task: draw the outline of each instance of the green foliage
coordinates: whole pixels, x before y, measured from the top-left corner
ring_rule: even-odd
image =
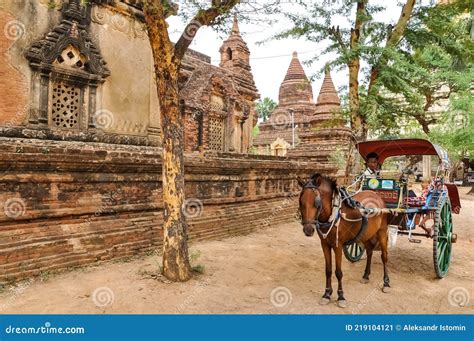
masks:
[[[256,109],[259,119],[263,119],[261,120],[266,121],[269,117],[271,113],[275,108],[277,104],[274,100],[266,96],[263,100],[261,99],[257,102],[256,107]]]
[[[252,135],[254,138],[257,137],[260,132],[259,127],[258,125],[257,125],[253,127],[252,131]]]
[[[376,97],[368,100],[377,102],[376,111],[372,112],[371,120],[372,126],[383,124],[386,129],[396,133],[406,127],[399,125],[401,121],[408,125],[413,121],[418,123],[427,135],[436,124],[444,124],[443,120],[439,121],[440,111],[446,110],[450,101],[457,96],[468,91],[472,85],[474,77],[474,44],[469,35],[468,24],[469,18],[461,13],[456,6],[439,5],[434,7],[418,9],[408,27],[401,47],[397,50],[388,50],[391,62],[383,67],[381,71],[379,81],[380,90]]]
[[[394,27],[379,14],[386,8],[373,5],[371,0],[363,0],[366,8],[358,13],[355,9],[359,1],[345,0],[334,2],[306,2],[302,5],[305,9],[285,14],[294,26],[273,38],[302,38],[315,43],[327,43],[326,48],[309,60],[310,65],[325,56],[332,56],[332,69],[346,71],[349,64],[357,59],[361,64],[358,94],[360,105],[356,114],[369,124],[369,137],[393,139],[404,136],[425,138],[429,136],[451,151],[472,153],[472,122],[473,102],[472,87],[474,76],[474,33],[472,1],[461,0],[448,4],[417,2],[406,28],[397,44],[389,46],[386,41],[394,34]],[[362,22],[358,46],[351,46],[350,39],[356,21]],[[460,116],[468,123],[464,129],[454,128],[452,121]],[[342,94],[343,112],[346,116],[350,115],[348,95]],[[374,69],[378,70],[376,80],[371,84]],[[342,18],[348,23],[338,26]]]
[[[199,264],[195,264],[195,262],[199,259],[201,255],[201,251],[197,250],[196,251],[192,250],[191,252],[190,250],[189,258],[191,265],[191,267],[194,272],[203,273],[205,268],[203,265]]]
[[[454,161],[461,159],[465,157],[472,159],[474,158],[474,103],[472,93],[466,92],[455,97],[452,101],[449,110],[439,119],[442,123],[430,132],[430,139],[437,143],[441,144],[450,154],[450,158]]]

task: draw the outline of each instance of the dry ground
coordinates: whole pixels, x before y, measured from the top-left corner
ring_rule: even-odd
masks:
[[[14,288],[5,288],[0,295],[0,313],[7,313],[305,313],[474,313],[474,225],[474,199],[463,194],[462,213],[454,216],[454,225],[458,236],[448,277],[441,280],[435,278],[432,262],[432,241],[424,238],[421,244],[409,243],[406,238],[399,236],[397,245],[389,251],[389,267],[393,292],[384,295],[377,286],[382,281],[382,270],[379,251],[374,257],[370,284],[362,284],[358,281],[362,275],[365,261],[352,264],[344,260],[343,264],[345,293],[349,306],[345,309],[338,308],[334,302],[327,306],[317,305],[324,287],[324,261],[317,237],[305,237],[298,223],[276,226],[254,234],[217,241],[200,242],[191,246],[194,253],[199,251],[201,256],[194,262],[204,266],[204,272],[187,283],[168,283],[153,275],[159,265],[159,256],[153,255],[126,262],[109,263],[43,278],[38,278]],[[465,307],[454,306],[449,303],[448,294],[452,290],[458,291],[454,299],[468,301],[466,293],[470,295],[470,300]]]

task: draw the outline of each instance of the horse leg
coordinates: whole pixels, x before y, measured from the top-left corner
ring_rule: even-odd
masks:
[[[342,281],[343,275],[341,266],[342,262],[342,247],[343,246],[339,245],[335,248],[336,264],[336,268],[335,272],[338,282],[338,291],[337,289],[338,296],[337,305],[342,308],[346,308],[347,304],[343,294]]]
[[[325,265],[326,283],[325,292],[321,299],[320,300],[320,304],[322,305],[326,305],[330,302],[330,298],[332,294],[333,290],[332,289],[331,279],[332,273],[332,260],[331,249],[327,242],[322,240],[321,239],[321,243],[325,259]]]
[[[366,250],[367,256],[366,265],[365,269],[364,274],[361,280],[361,283],[369,283],[369,276],[371,272],[371,262],[373,253],[373,249],[374,247],[370,240],[365,243],[364,244]]]
[[[381,257],[383,264],[384,275],[383,280],[384,284],[383,285],[382,291],[386,293],[390,291],[390,282],[388,274],[387,264],[388,260],[388,237],[387,230],[379,230],[379,234],[378,232],[379,238],[378,238],[381,248]]]

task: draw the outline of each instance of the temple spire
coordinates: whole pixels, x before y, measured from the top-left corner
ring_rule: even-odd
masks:
[[[338,106],[340,105],[340,101],[330,73],[330,67],[329,63],[326,63],[325,68],[325,75],[318,97],[317,101],[317,105],[323,105],[330,104]]]
[[[240,32],[238,24],[237,16],[238,15],[234,14],[233,22],[232,33],[230,34],[235,35],[240,35]]]
[[[283,81],[292,80],[307,80],[307,78],[303,68],[298,58],[297,52],[295,50],[292,55],[292,59],[291,61],[285,77]]]
[[[312,87],[298,58],[299,57],[296,51],[292,53],[292,57],[286,74],[283,81],[280,86],[279,93],[279,105],[282,106],[299,103],[313,103],[313,96]]]

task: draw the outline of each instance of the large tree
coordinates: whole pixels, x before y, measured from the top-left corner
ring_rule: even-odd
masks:
[[[332,64],[338,68],[347,67],[348,71],[348,108],[351,126],[358,140],[366,140],[368,131],[368,118],[366,108],[361,101],[361,97],[376,93],[379,78],[390,58],[389,52],[397,47],[404,35],[405,30],[414,10],[416,0],[406,0],[400,11],[400,15],[395,25],[375,20],[375,15],[385,8],[381,6],[370,5],[368,0],[344,0],[330,4],[326,2],[302,3],[306,8],[304,15],[300,13],[286,14],[293,23],[294,27],[276,36],[277,38],[296,37],[303,37],[312,42],[327,42],[327,48],[311,60],[313,61],[326,54],[335,54],[336,58]],[[350,25],[343,27],[335,24],[336,18],[345,18]],[[368,65],[365,70],[361,69],[363,63]]]
[[[429,124],[434,122],[428,114],[437,103],[454,93],[464,91],[468,82],[467,67],[462,64],[472,56],[472,41],[462,28],[463,22],[458,17],[470,7],[469,1],[458,1],[451,4],[422,5],[420,0],[404,0],[399,9],[399,14],[396,21],[391,23],[384,19],[383,12],[386,6],[373,5],[377,1],[361,0],[343,0],[329,4],[325,2],[303,3],[306,8],[303,14],[297,11],[286,15],[294,23],[292,28],[277,35],[277,38],[297,37],[306,39],[312,42],[327,44],[325,49],[308,62],[313,62],[322,56],[329,54],[336,69],[346,69],[348,73],[348,110],[351,126],[358,140],[367,140],[369,128],[398,120],[400,116],[411,116],[425,131],[429,131]],[[335,23],[342,18],[346,19],[349,25]]]
[[[377,110],[372,113],[372,126],[384,127],[382,130],[395,132],[400,130],[401,122],[416,122],[425,134],[429,135],[432,128],[440,124],[447,124],[443,112],[458,116],[468,116],[466,109],[470,105],[456,105],[460,98],[464,98],[463,102],[469,101],[469,95],[474,77],[474,41],[470,35],[470,18],[463,7],[456,3],[450,4],[418,9],[414,15],[412,22],[408,25],[402,48],[406,49],[394,53],[390,65],[385,66],[385,71],[380,80],[383,87],[373,99],[377,104]]]
[[[146,25],[153,56],[157,92],[160,105],[160,112],[162,135],[163,158],[162,178],[164,213],[163,236],[163,274],[169,279],[175,281],[187,281],[192,275],[188,256],[187,237],[187,224],[183,213],[184,193],[184,186],[183,133],[184,125],[179,108],[178,90],[178,79],[181,63],[186,52],[200,27],[214,25],[221,16],[227,14],[240,0],[213,0],[207,8],[198,9],[186,26],[182,35],[174,45],[170,40],[166,18],[171,15],[176,14],[176,6],[166,0],[144,0],[144,12]]]

